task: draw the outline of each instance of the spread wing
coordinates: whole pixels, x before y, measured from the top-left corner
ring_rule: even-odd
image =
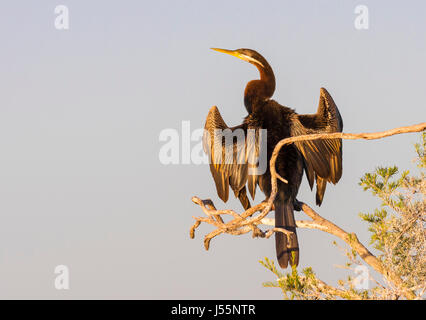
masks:
[[[335,184],[340,180],[342,173],[342,143],[341,139],[320,139],[308,141],[298,142],[295,144],[304,157],[305,166],[305,170],[311,189],[312,189],[315,178],[317,182],[317,188],[316,201],[317,205],[321,205],[327,182],[331,182]],[[320,97],[318,109],[316,114],[306,115],[298,115],[298,121],[293,122],[292,131],[292,135],[299,135],[319,133],[326,133],[341,132],[343,128],[343,122],[338,109],[331,96],[324,87],[320,89]]]
[[[209,158],[210,170],[214,179],[219,197],[225,202],[228,200],[229,192],[229,185],[237,198],[249,178],[249,190],[253,197],[257,180],[250,174],[249,165],[251,165],[250,157],[254,156],[258,153],[252,148],[255,148],[256,135],[251,136],[246,123],[233,127],[228,127],[224,121],[217,107],[215,106],[210,109],[206,120],[203,138],[203,147]]]

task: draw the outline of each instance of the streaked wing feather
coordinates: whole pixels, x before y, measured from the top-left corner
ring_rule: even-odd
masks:
[[[248,177],[247,153],[246,140],[247,126],[244,124],[231,128],[227,126],[219,112],[218,108],[214,105],[210,110],[206,120],[204,136],[203,137],[203,145],[204,151],[208,154],[210,163],[210,169],[215,182],[218,195],[225,203],[228,199],[230,185],[236,196],[245,185]],[[237,135],[238,139],[223,139],[226,134]],[[241,130],[241,135],[238,135],[238,130]],[[252,195],[252,190],[249,185],[249,190]]]
[[[340,180],[342,173],[342,143],[341,139],[319,139],[310,141],[296,142],[295,144],[304,157],[305,165],[305,170],[309,183],[312,189],[314,177],[317,181],[317,202],[322,202],[322,198],[325,191],[326,182],[336,183]],[[341,132],[343,129],[343,122],[339,111],[334,101],[326,89],[321,88],[319,106],[316,114],[306,115],[298,115],[294,122],[291,130],[293,136],[309,134]]]

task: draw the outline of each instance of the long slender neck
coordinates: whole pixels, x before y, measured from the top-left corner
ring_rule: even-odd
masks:
[[[271,67],[266,61],[262,61],[263,67],[257,64],[253,63],[259,71],[260,75],[260,80],[253,80],[248,83],[245,89],[244,98],[245,107],[249,113],[253,112],[256,105],[257,104],[270,98],[271,98],[275,90],[275,77]]]

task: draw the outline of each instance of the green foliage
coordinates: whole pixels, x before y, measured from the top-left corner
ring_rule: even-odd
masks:
[[[420,173],[419,177],[410,177],[407,170],[398,176],[398,168],[394,167],[388,168],[379,168],[373,173],[365,174],[360,183],[364,190],[368,190],[381,200],[381,207],[372,213],[361,213],[360,217],[369,224],[369,230],[371,234],[371,244],[379,251],[378,258],[391,270],[401,277],[408,286],[415,287],[425,281],[425,231],[424,227],[425,215],[425,186],[424,171],[426,160],[425,156],[426,134],[422,133],[422,144],[416,144],[415,148],[418,156],[417,163]]]
[[[266,257],[264,259],[259,261],[262,265],[273,273],[274,273],[278,280],[271,282],[264,282],[262,286],[269,287],[281,288],[282,292],[286,299],[301,299],[306,296],[312,287],[312,283],[315,283],[316,279],[313,269],[309,267],[302,270],[302,275],[299,274],[296,267],[292,265],[292,272],[285,274],[278,270],[275,265],[273,261],[272,261]]]
[[[355,290],[353,279],[348,276],[346,280],[338,280],[338,287],[329,286],[317,278],[312,268],[305,268],[300,275],[294,266],[290,273],[284,274],[276,268],[273,262],[266,258],[260,263],[275,274],[278,279],[274,282],[263,283],[267,287],[277,287],[281,289],[285,298],[290,299],[399,299],[407,289],[414,293],[417,298],[423,298],[426,290],[426,235],[425,231],[426,213],[426,184],[425,177],[426,159],[425,155],[426,143],[426,133],[422,132],[422,142],[415,145],[417,156],[418,176],[410,176],[410,171],[404,171],[400,174],[397,167],[379,167],[373,172],[364,174],[359,184],[365,191],[369,191],[380,200],[380,207],[375,209],[372,213],[359,213],[361,219],[368,223],[368,229],[371,234],[370,244],[379,252],[376,256],[382,263],[385,269],[384,273],[393,273],[401,279],[401,284],[390,283],[386,276],[379,281],[375,280],[376,286],[368,290]],[[356,251],[349,249],[345,249],[349,262],[343,267],[351,269],[353,265],[360,265]],[[349,234],[349,243],[355,235]]]
[[[425,155],[426,143],[426,132],[423,132],[422,135],[422,142],[420,143],[415,144],[416,153],[418,154],[419,158],[418,166],[421,168],[426,168],[426,159]]]

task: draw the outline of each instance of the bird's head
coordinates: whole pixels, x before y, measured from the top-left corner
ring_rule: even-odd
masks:
[[[235,50],[231,50],[215,48],[212,48],[213,50],[231,55],[248,62],[256,66],[260,74],[260,79],[250,81],[246,86],[244,94],[244,101],[246,108],[249,113],[253,112],[253,107],[257,102],[266,100],[273,96],[275,88],[275,77],[272,69],[264,57],[254,50],[243,48]]]

